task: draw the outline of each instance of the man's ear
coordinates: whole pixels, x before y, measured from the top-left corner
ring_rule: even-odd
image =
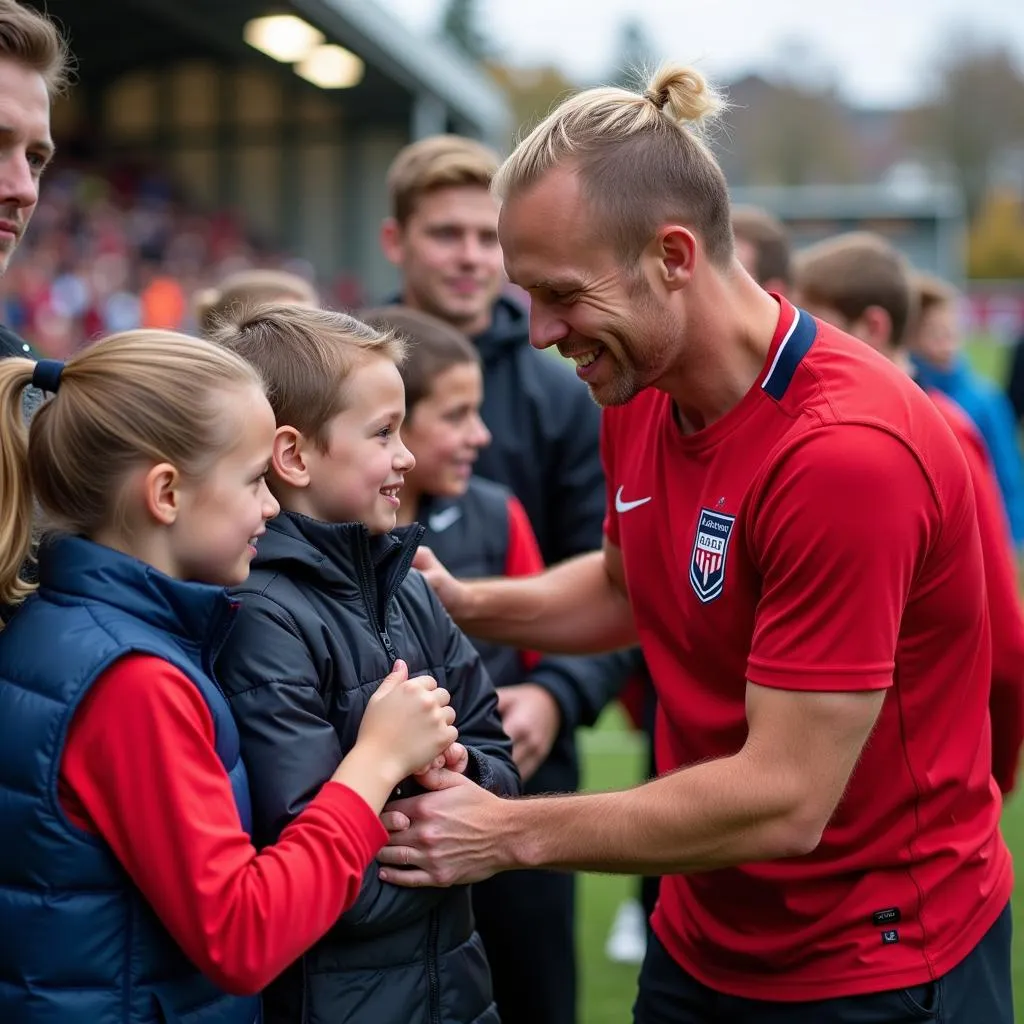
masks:
[[[310,477],[308,462],[308,449],[310,443],[304,435],[293,427],[285,425],[278,428],[275,434],[272,456],[272,468],[281,482],[296,488],[304,488],[309,485]]]
[[[655,240],[654,253],[657,263],[657,274],[661,281],[662,286],[671,291],[675,291],[686,285],[693,275],[699,247],[697,240],[692,231],[680,225],[666,225],[659,230]]]
[[[150,468],[145,474],[141,482],[145,507],[150,516],[159,524],[169,526],[175,523],[181,508],[181,478],[178,469],[169,463],[159,463]]]
[[[402,228],[395,218],[389,217],[382,222],[380,233],[380,244],[382,251],[389,262],[396,266],[401,266],[404,259],[404,233]]]
[[[872,305],[865,308],[854,325],[854,333],[878,351],[886,352],[891,348],[893,339],[893,329],[892,320],[888,312],[880,306]]]

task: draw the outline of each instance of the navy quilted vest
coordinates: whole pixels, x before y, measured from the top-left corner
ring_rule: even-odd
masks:
[[[81,538],[64,537],[45,545],[40,556],[40,587],[0,635],[0,1011],[0,1021],[38,1024],[253,1024],[259,1017],[259,999],[229,996],[205,978],[181,952],[102,840],[73,826],[62,813],[57,794],[58,773],[69,722],[91,685],[113,662],[131,652],[155,655],[178,667],[202,693],[214,720],[217,752],[230,777],[243,825],[250,829],[249,792],[237,732],[227,704],[211,678],[210,665],[231,624],[232,604],[220,588],[176,581],[134,559]]]

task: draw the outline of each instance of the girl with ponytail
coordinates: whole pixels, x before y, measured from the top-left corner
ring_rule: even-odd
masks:
[[[395,784],[435,760],[456,738],[448,694],[429,678],[410,680],[401,662],[370,702],[355,747],[276,843],[257,853],[249,836],[250,800],[238,733],[210,668],[235,614],[224,588],[244,581],[267,520],[279,511],[264,482],[276,426],[258,374],[244,360],[211,343],[165,332],[139,331],[109,337],[63,363],[10,358],[0,364],[0,598],[22,604],[0,636],[0,973],[0,1019],[25,1024],[150,1024],[252,1024],[260,1018],[258,992],[327,930],[356,898],[365,872],[387,837],[377,817]],[[39,552],[38,590],[19,578],[38,513],[47,534]],[[22,391],[31,384],[50,394],[27,429],[21,413]]]

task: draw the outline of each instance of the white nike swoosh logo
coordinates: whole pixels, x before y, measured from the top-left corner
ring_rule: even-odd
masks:
[[[624,488],[620,486],[615,497],[615,508],[618,513],[623,513],[643,505],[651,501],[653,497],[646,497],[641,499],[630,501],[623,501],[622,496]]]
[[[437,533],[443,532],[460,519],[462,514],[460,508],[456,507],[451,507],[435,514],[429,517],[428,522],[430,529]]]

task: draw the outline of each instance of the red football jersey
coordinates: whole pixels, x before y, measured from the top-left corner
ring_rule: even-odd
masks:
[[[998,830],[1001,800],[992,778],[988,699],[991,655],[981,552],[971,480],[959,445],[927,396],[901,372],[864,345],[784,303],[762,376],[734,409],[705,429],[685,436],[676,423],[670,397],[653,389],[604,414],[602,444],[608,484],[607,539],[620,548],[636,623],[659,698],[656,748],[660,772],[737,752],[746,740],[745,682],[791,690],[843,692],[886,688],[884,709],[818,849],[806,856],[664,879],[652,925],[667,949],[698,981],[729,995],[783,1001],[824,999],[920,984],[948,972],[977,944],[1008,902],[1012,886],[1012,861]]]

